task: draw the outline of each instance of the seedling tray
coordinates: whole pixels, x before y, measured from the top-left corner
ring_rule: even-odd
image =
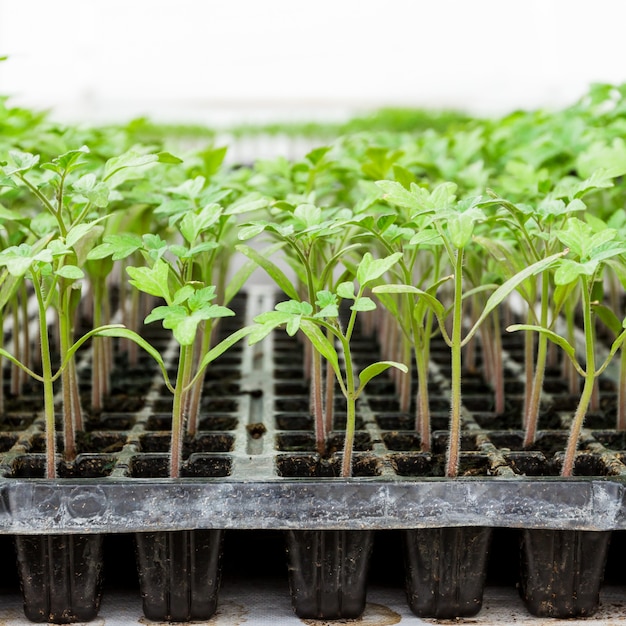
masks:
[[[201,529],[392,529],[469,526],[608,531],[626,529],[625,482],[626,443],[620,433],[607,429],[585,431],[576,472],[590,474],[567,479],[529,474],[558,473],[558,454],[520,449],[521,432],[501,429],[494,414],[465,411],[461,477],[452,480],[437,476],[446,443],[446,431],[434,432],[434,453],[422,454],[406,416],[395,411],[393,386],[385,381],[372,382],[370,392],[360,399],[354,478],[338,478],[339,453],[321,461],[313,451],[300,344],[277,331],[263,343],[250,347],[243,341],[211,366],[199,435],[191,442],[183,479],[165,478],[169,401],[158,373],[144,381],[143,407],[135,413],[104,414],[89,423],[88,448],[70,469],[60,465],[64,479],[33,478],[43,466],[43,454],[35,452],[43,433],[43,420],[38,415],[26,429],[2,432],[3,453],[0,457],[0,534],[112,533]],[[238,319],[251,321],[255,314],[273,308],[274,296],[262,288],[251,288]],[[433,402],[446,404],[446,383],[444,368],[432,363],[433,386],[440,392]],[[565,428],[541,431],[539,440],[564,442]],[[375,348],[375,338],[363,338],[362,351],[369,357]],[[519,368],[508,352],[504,363],[513,375]],[[445,424],[447,410],[434,413],[434,423]],[[73,477],[85,466],[94,477]],[[175,345],[167,345],[166,356],[175,359]],[[566,425],[569,414],[566,410],[556,416]],[[466,392],[469,406],[477,397]],[[340,423],[341,401],[336,404]],[[334,434],[340,445],[341,429]]]

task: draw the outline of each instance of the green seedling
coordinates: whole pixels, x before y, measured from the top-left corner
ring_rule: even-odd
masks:
[[[408,369],[405,364],[391,361],[378,361],[367,366],[356,376],[351,348],[351,344],[358,313],[376,310],[376,303],[364,294],[366,287],[381,278],[399,260],[400,254],[394,254],[382,259],[374,259],[370,253],[366,253],[358,266],[356,276],[357,290],[353,281],[345,281],[339,284],[334,292],[327,290],[317,292],[314,305],[306,301],[293,300],[277,303],[275,311],[262,314],[254,320],[260,325],[259,331],[250,339],[257,341],[279,326],[284,326],[291,337],[300,330],[306,335],[314,349],[325,359],[328,366],[333,370],[346,401],[347,418],[341,472],[341,477],[349,477],[352,473],[352,457],[356,424],[356,402],[369,381],[391,367],[406,373]],[[349,318],[345,329],[340,320],[339,307],[342,300],[352,301]],[[340,354],[343,358],[343,369],[340,363]]]
[[[559,240],[569,248],[570,256],[559,260],[557,264],[554,279],[557,286],[567,287],[579,282],[582,301],[583,328],[584,336],[584,367],[579,361],[576,355],[576,346],[566,338],[546,327],[530,325],[511,325],[508,330],[530,330],[538,332],[562,348],[565,353],[584,380],[583,389],[573,418],[561,473],[565,476],[571,476],[573,472],[577,446],[597,378],[606,368],[626,339],[626,330],[622,331],[614,341],[608,355],[600,366],[596,366],[596,345],[593,302],[592,296],[595,284],[601,280],[603,269],[608,260],[623,256],[626,252],[626,246],[620,241],[616,240],[616,230],[607,228],[596,230],[590,225],[575,217],[571,217],[565,228],[555,233]]]

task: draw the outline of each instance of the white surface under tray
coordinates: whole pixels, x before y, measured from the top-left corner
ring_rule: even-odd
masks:
[[[488,587],[485,593],[483,609],[477,616],[466,620],[450,621],[423,620],[413,615],[408,607],[402,590],[371,587],[368,592],[368,601],[365,613],[361,620],[343,620],[331,622],[323,620],[301,620],[294,615],[291,607],[289,593],[284,580],[269,580],[260,582],[246,582],[240,585],[233,581],[226,581],[220,592],[218,612],[211,620],[193,623],[214,626],[281,626],[306,624],[312,626],[351,624],[355,626],[379,626],[433,624],[466,624],[500,626],[608,626],[626,623],[626,587],[608,587],[601,593],[601,608],[594,617],[580,620],[560,620],[536,618],[529,616],[515,590],[511,588]],[[104,597],[99,617],[89,623],[93,626],[124,626],[158,624],[144,618],[141,611],[141,603],[138,592],[106,592]],[[0,625],[5,626],[24,626],[30,624],[21,614],[21,599],[16,595],[0,596]]]

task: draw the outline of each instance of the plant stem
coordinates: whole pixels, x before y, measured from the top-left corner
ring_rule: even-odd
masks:
[[[335,373],[332,367],[327,365],[326,369],[325,396],[324,406],[325,412],[325,429],[326,433],[330,433],[333,429],[334,409],[335,383]],[[332,333],[327,329],[327,337],[332,343],[333,339]]]
[[[572,475],[579,438],[595,384],[596,371],[595,362],[595,350],[590,298],[589,279],[582,275],[583,322],[585,339],[586,362],[585,367],[585,381],[578,405],[573,419],[567,444],[561,475],[565,477]]]
[[[179,361],[175,391],[173,399],[171,434],[171,444],[170,477],[177,478],[180,476],[180,470],[182,462],[182,455],[184,431],[184,401],[185,389],[190,379],[190,371],[192,366],[193,354],[192,346],[181,345],[180,350]]]
[[[352,474],[352,457],[353,453],[356,424],[356,392],[353,367],[349,340],[342,336],[340,339],[344,354],[344,359],[346,374],[346,409],[347,413],[344,446],[341,473],[341,477],[350,477]]]
[[[5,404],[4,381],[4,373],[3,360],[0,356],[0,416],[3,416],[5,412]],[[4,337],[4,312],[0,307],[0,334]]]
[[[619,378],[617,405],[617,422],[616,426],[617,430],[623,431],[626,430],[626,349],[623,345],[620,351]]]
[[[207,369],[205,368],[189,392],[188,409],[188,416],[187,433],[191,436],[196,436],[198,425],[199,412],[202,396],[202,392]],[[213,327],[210,323],[208,327],[205,325],[200,336],[200,349],[198,353],[198,361],[201,360],[202,356],[208,352],[211,346],[211,341],[213,333]]]
[[[61,377],[62,384],[63,416],[64,457],[66,461],[70,461],[74,459],[76,455],[74,423],[73,411],[72,388],[71,378],[72,372],[71,367],[67,366],[63,371]],[[60,355],[61,363],[63,363],[71,345],[71,326],[69,318],[69,288],[66,288],[64,279],[60,279],[58,288],[59,300],[58,318],[59,322]]]
[[[20,342],[19,329],[20,325],[19,316],[19,304],[17,299],[14,299],[11,309],[12,313],[13,328],[12,332],[13,346],[13,354],[20,360]],[[11,371],[11,393],[16,397],[20,395],[21,387],[21,369],[16,364],[12,364]]]
[[[499,308],[495,308],[492,314],[493,324],[493,348],[492,352],[493,360],[493,383],[495,395],[495,411],[497,415],[502,415],[505,411],[505,399],[504,376],[502,357],[502,341],[500,321],[500,313]]]
[[[462,283],[463,249],[459,248],[456,253],[454,280],[454,297],[451,342],[451,405],[448,452],[446,477],[456,477],[458,473],[460,454],[461,432],[461,342],[462,320]]]
[[[548,340],[546,335],[539,333],[537,351],[537,355],[529,400],[525,408],[524,422],[526,427],[524,446],[531,446],[535,441],[538,423],[541,395],[545,374],[548,346]],[[541,308],[540,323],[543,328],[547,328],[548,324],[549,288],[548,274],[545,271],[542,276],[541,299]]]
[[[42,371],[44,398],[45,431],[46,447],[46,478],[56,478],[56,432],[55,423],[54,392],[52,378],[52,369],[48,329],[46,317],[46,309],[41,287],[38,276],[33,271],[33,283],[38,305]]]

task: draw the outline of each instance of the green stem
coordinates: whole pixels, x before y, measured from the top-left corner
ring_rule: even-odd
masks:
[[[431,448],[431,436],[430,413],[428,383],[428,352],[419,344],[415,351],[415,356],[417,371],[418,382],[416,428],[420,435],[421,448],[422,452],[429,452]]]
[[[589,284],[589,279],[582,275],[583,321],[586,357],[585,376],[584,385],[572,423],[566,449],[561,475],[565,477],[572,475],[576,454],[576,450],[587,411],[593,392],[596,376],[594,336],[592,320]]]
[[[531,446],[535,441],[538,423],[541,397],[546,366],[548,346],[548,337],[543,333],[539,333],[536,359],[531,391],[524,418],[526,429],[524,442],[524,446]],[[547,272],[544,272],[542,276],[540,324],[542,328],[548,328],[549,298],[549,278]]]
[[[184,432],[184,402],[185,390],[190,378],[190,370],[192,366],[193,351],[191,346],[181,345],[179,359],[176,384],[174,393],[172,413],[171,438],[170,478],[179,478],[182,462],[182,456]]]
[[[187,431],[190,436],[195,436],[197,432],[198,426],[199,411],[202,397],[202,392],[207,369],[206,367],[193,386],[189,393],[188,412],[188,420]],[[202,330],[201,337],[198,361],[210,350],[212,334],[212,325],[210,324]]]
[[[76,455],[75,438],[75,426],[72,408],[72,383],[71,381],[72,371],[71,367],[66,367],[61,374],[62,387],[63,409],[62,408],[63,418],[64,455],[65,461],[70,461],[74,459]],[[65,280],[62,279],[59,283],[59,304],[58,311],[59,325],[60,353],[61,363],[63,363],[72,343],[71,338],[71,328],[69,308],[69,289],[65,285]]]
[[[46,317],[46,309],[44,305],[44,299],[39,279],[35,272],[32,272],[34,288],[38,305],[42,371],[43,383],[46,450],[46,478],[56,479],[56,436],[53,381],[48,329]]]
[[[349,341],[346,333],[346,337],[340,337],[341,344],[343,349],[346,374],[346,407],[347,411],[345,435],[342,464],[341,473],[341,477],[350,477],[352,474],[352,457],[353,453],[356,424],[356,394],[354,374]]]
[[[3,416],[5,412],[5,404],[4,381],[4,375],[3,360],[0,356],[0,416]],[[4,329],[4,312],[0,307],[0,330],[3,335]]]
[[[616,426],[617,430],[624,431],[626,430],[626,349],[623,345],[620,351],[619,380],[618,390],[617,413],[617,422]]]
[[[453,322],[451,337],[451,405],[448,453],[446,477],[455,477],[458,473],[460,456],[461,428],[461,355],[462,343],[461,339],[462,323],[462,283],[463,249],[459,248],[456,253],[454,280]]]

